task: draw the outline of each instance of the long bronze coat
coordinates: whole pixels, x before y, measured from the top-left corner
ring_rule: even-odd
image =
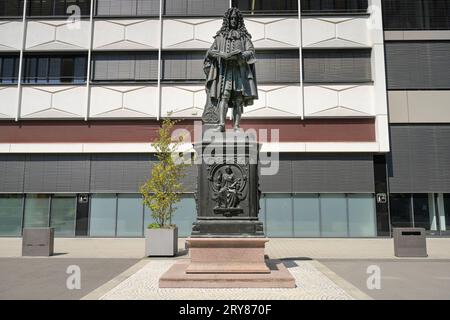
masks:
[[[204,62],[204,71],[206,75],[206,88],[208,99],[212,99],[208,103],[216,104],[215,102],[220,99],[224,89],[224,83],[227,77],[227,66],[229,69],[229,61],[214,57],[214,51],[218,51],[226,53],[231,50],[227,45],[227,39],[230,44],[229,38],[233,36],[235,41],[240,41],[241,54],[236,62],[231,62],[239,66],[234,70],[238,70],[237,75],[239,81],[242,88],[242,94],[244,98],[244,106],[253,105],[253,100],[258,99],[257,85],[255,69],[255,50],[250,38],[235,31],[226,37],[221,34],[217,35],[211,47],[207,53]]]

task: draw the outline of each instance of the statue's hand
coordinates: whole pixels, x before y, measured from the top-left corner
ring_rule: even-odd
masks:
[[[221,57],[221,55],[222,53],[216,50],[210,50],[208,54],[210,57],[214,58],[218,59],[217,58]]]

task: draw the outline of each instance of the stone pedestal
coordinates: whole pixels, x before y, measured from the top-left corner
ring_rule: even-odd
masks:
[[[189,238],[187,242],[189,246],[190,260],[183,260],[176,263],[159,279],[159,288],[295,288],[295,280],[281,261],[267,259],[264,253],[265,244],[269,240],[266,238]]]
[[[201,143],[196,145],[197,156],[201,156],[202,161],[199,165],[199,171],[196,196],[197,208],[197,220],[193,224],[191,236],[187,241],[191,260],[176,262],[159,280],[159,288],[295,288],[295,280],[281,261],[266,259],[264,252],[265,245],[268,241],[263,232],[263,223],[258,219],[260,194],[258,176],[258,160],[259,146],[255,138],[241,132],[219,133],[212,131],[212,135],[204,135]]]
[[[185,272],[188,273],[271,273],[265,262],[265,257],[264,252],[265,244],[269,240],[266,238],[187,238],[191,261]]]
[[[159,284],[159,288],[295,288],[295,280],[283,263],[277,260],[267,260],[267,265],[271,273],[187,273],[186,270],[191,262],[182,260],[176,263],[164,274],[160,277]]]
[[[223,133],[214,131],[209,135],[204,135],[202,142],[195,145],[197,154],[202,160],[198,167],[198,177],[196,197],[197,207],[197,219],[193,226],[191,237],[199,238],[206,237],[210,238],[253,237],[264,238],[263,225],[258,219],[260,193],[259,189],[258,168],[258,160],[259,146],[254,136],[239,132],[231,132]]]

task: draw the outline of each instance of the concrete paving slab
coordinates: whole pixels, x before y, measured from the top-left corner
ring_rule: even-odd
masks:
[[[421,299],[446,300],[450,300],[450,260],[432,260],[407,259],[403,260],[321,260],[320,262],[328,268],[363,292],[375,299],[400,300]],[[376,283],[368,276],[373,276],[379,269],[380,275],[380,287],[376,288]],[[367,283],[369,279],[369,287]]]
[[[61,300],[72,299],[79,299],[111,279],[115,277],[126,269],[135,264],[139,260],[133,259],[56,259],[46,258],[28,257],[26,258],[0,258],[0,300],[14,300],[18,299],[25,300],[31,299],[44,300],[50,300],[57,299]],[[68,289],[67,284],[68,278],[75,273],[67,273],[68,266],[78,266],[80,271],[80,289]]]

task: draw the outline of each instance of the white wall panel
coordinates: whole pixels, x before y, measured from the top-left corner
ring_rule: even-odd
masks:
[[[170,112],[172,117],[193,118],[200,118],[202,115],[206,100],[206,95],[204,87],[199,85],[183,86],[163,86],[161,90],[162,94],[161,101],[161,116],[166,117]]]
[[[254,105],[248,106],[244,109],[243,117],[246,118],[285,117],[301,117],[301,90],[299,85],[284,85],[280,86],[272,85],[260,85],[258,88],[259,99],[254,101]]]
[[[172,49],[180,48],[205,49],[210,47],[213,41],[213,37],[220,28],[222,23],[222,19],[163,19],[163,48]]]
[[[254,105],[245,107],[243,117],[246,118],[295,117],[301,117],[301,91],[300,86],[276,86],[262,85],[258,87],[259,99],[254,101]],[[193,118],[201,118],[206,100],[206,94],[203,86],[196,85],[188,86],[162,86],[162,97],[161,108],[163,117],[167,116],[169,112],[172,112],[172,117]]]
[[[159,20],[151,19],[129,20],[118,19],[114,20],[96,20],[94,23],[93,49],[102,50],[119,50],[128,49],[132,50],[151,49],[157,49],[159,46]]]
[[[21,50],[22,28],[22,21],[0,21],[0,51]]]
[[[370,21],[369,17],[324,17],[318,18],[309,17],[307,18],[302,18],[302,39],[304,47],[324,48],[337,47],[366,47],[371,46],[371,42]]]
[[[158,114],[158,90],[157,86],[91,86],[90,111],[90,118],[141,118],[156,117]]]
[[[300,32],[298,20],[297,18],[246,18],[245,20],[246,28],[252,36],[252,42],[256,48],[284,48],[299,47],[299,32]]]
[[[0,85],[0,119],[3,118],[14,118],[16,115],[16,113],[18,101],[17,102],[18,96],[18,90],[17,86],[7,86],[1,87]]]
[[[89,48],[89,21],[85,20],[79,21],[78,24],[73,23],[66,20],[43,20],[35,21],[27,21],[26,40],[25,50],[43,50],[47,51],[52,50],[84,50]]]
[[[86,107],[86,86],[70,86],[63,85],[59,86],[22,86],[21,114],[21,118],[81,118]]]
[[[374,103],[374,89],[372,85],[325,85],[321,86],[304,86],[305,117],[360,117],[375,116]]]

